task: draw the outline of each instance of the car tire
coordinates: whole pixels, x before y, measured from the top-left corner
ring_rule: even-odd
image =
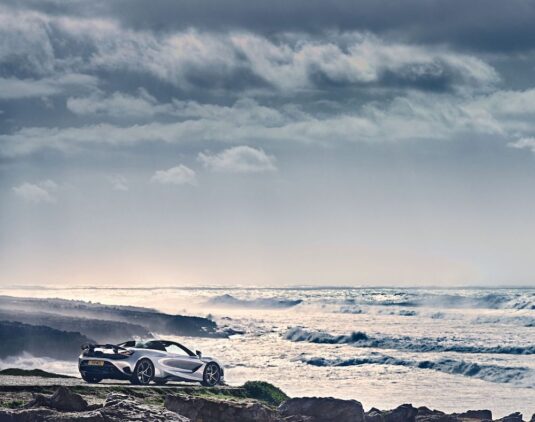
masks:
[[[147,385],[153,380],[155,371],[153,363],[149,359],[145,358],[139,361],[136,365],[134,372],[131,379],[131,383],[137,385]]]
[[[88,383],[93,384],[100,383],[98,382],[102,381],[102,378],[94,376],[82,374],[82,376],[81,374],[83,380]]]
[[[203,381],[200,383],[204,386],[209,387],[213,387],[220,383],[221,377],[221,369],[218,364],[214,362],[209,362],[206,366],[203,373]]]

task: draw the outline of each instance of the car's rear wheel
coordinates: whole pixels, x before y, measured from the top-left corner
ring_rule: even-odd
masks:
[[[148,385],[154,377],[154,366],[152,362],[148,359],[141,359],[137,364],[134,370],[134,373],[131,380],[132,384],[143,385]]]
[[[87,374],[81,374],[83,380],[87,382],[88,383],[95,384],[93,383],[98,383],[103,380],[102,379],[102,378],[96,376],[92,376]]]
[[[211,362],[206,365],[203,375],[203,381],[200,383],[204,386],[211,387],[216,385],[220,383],[221,377],[221,370],[219,366],[215,362]]]

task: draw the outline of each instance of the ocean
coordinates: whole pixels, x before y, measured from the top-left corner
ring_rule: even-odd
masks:
[[[519,410],[527,417],[535,412],[535,289],[410,289],[388,288],[165,288],[158,289],[90,288],[59,289],[3,289],[0,293],[12,296],[73,299],[119,305],[130,305],[154,308],[162,312],[212,317],[220,326],[232,328],[238,333],[227,339],[184,337],[177,339],[207,355],[216,357],[225,364],[227,383],[237,385],[249,380],[263,380],[276,384],[291,396],[328,396],[357,399],[367,408],[373,407],[387,409],[406,403],[452,412],[470,409],[491,409],[496,418]],[[74,363],[22,355],[5,360],[2,365],[36,366],[69,374],[78,374]]]

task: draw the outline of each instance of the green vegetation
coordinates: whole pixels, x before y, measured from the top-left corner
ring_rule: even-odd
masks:
[[[227,387],[223,388],[213,387],[209,388],[205,387],[198,387],[182,388],[179,392],[179,394],[223,400],[227,399],[242,400],[254,400],[259,401],[270,406],[277,406],[289,398],[283,391],[269,383],[261,381],[249,381],[240,387]]]
[[[20,400],[12,400],[2,403],[2,406],[7,408],[16,409],[22,407],[25,403],[24,401]]]
[[[37,369],[28,370],[16,368],[7,368],[9,369],[0,370],[0,375],[11,376],[30,376],[46,378],[74,378],[70,376],[52,373]]]
[[[277,406],[289,398],[282,390],[275,386],[266,382],[258,381],[249,381],[244,384],[243,388],[246,392],[248,398],[254,399],[265,402],[272,405]]]

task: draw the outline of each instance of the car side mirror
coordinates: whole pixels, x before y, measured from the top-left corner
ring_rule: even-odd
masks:
[[[200,358],[202,358],[202,352],[198,350],[196,351],[196,355]]]

